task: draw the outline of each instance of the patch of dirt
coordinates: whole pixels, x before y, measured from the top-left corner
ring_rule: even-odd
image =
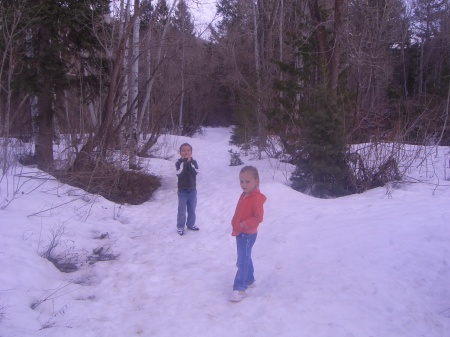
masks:
[[[139,205],[149,200],[154,192],[161,186],[160,180],[158,177],[135,171],[129,171],[108,166],[101,166],[89,171],[67,171],[54,174],[61,182],[80,188],[92,194],[98,194],[109,200],[119,204],[124,204]]]

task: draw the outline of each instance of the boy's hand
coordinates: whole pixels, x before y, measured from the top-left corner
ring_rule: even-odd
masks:
[[[176,169],[179,170],[183,161],[182,157],[181,159],[180,157],[175,164]]]

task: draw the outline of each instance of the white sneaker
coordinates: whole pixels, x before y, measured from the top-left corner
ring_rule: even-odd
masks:
[[[238,302],[242,300],[242,299],[246,297],[246,295],[245,291],[242,291],[234,290],[231,295],[230,297],[230,301],[234,302]]]
[[[254,280],[254,282],[246,286],[249,288],[255,288],[256,287],[256,283]]]

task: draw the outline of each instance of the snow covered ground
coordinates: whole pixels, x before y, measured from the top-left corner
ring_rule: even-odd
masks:
[[[21,193],[0,214],[0,337],[62,336],[103,337],[153,336],[174,337],[275,337],[444,337],[450,335],[450,182],[445,180],[444,169],[448,148],[442,146],[438,157],[431,156],[427,163],[433,167],[426,170],[422,167],[408,174],[422,181],[390,188],[378,188],[359,195],[326,200],[313,198],[295,191],[288,186],[289,166],[267,159],[257,161],[241,158],[261,171],[261,192],[266,195],[265,214],[253,252],[257,285],[241,303],[233,303],[228,300],[235,272],[236,249],[230,223],[240,192],[238,173],[241,167],[229,167],[229,128],[207,128],[196,138],[162,137],[161,156],[171,159],[147,159],[141,163],[147,171],[162,177],[162,186],[147,203],[136,206],[120,206],[105,199],[57,182],[25,178],[36,174],[36,169],[24,168],[20,176],[10,176],[1,180],[1,200],[18,185]],[[179,145],[186,141],[193,145],[193,157],[199,162],[197,224],[202,230],[181,236],[176,234],[176,210],[177,206],[175,164]],[[85,263],[75,272],[63,273],[41,255],[53,238],[58,240],[55,252],[79,262],[100,257],[117,257],[109,261]]]

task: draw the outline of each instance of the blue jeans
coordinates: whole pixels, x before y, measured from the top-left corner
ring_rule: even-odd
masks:
[[[237,252],[237,267],[238,269],[235,277],[233,286],[233,290],[245,291],[248,285],[252,284],[255,280],[254,275],[254,269],[252,260],[251,256],[252,248],[257,238],[257,234],[250,234],[242,233],[236,236]]]
[[[189,227],[191,227],[195,225],[196,218],[195,211],[197,203],[197,190],[185,190],[187,189],[178,191],[178,205],[177,224],[177,228],[184,228],[185,224]],[[187,212],[187,222],[186,219],[186,210]]]

